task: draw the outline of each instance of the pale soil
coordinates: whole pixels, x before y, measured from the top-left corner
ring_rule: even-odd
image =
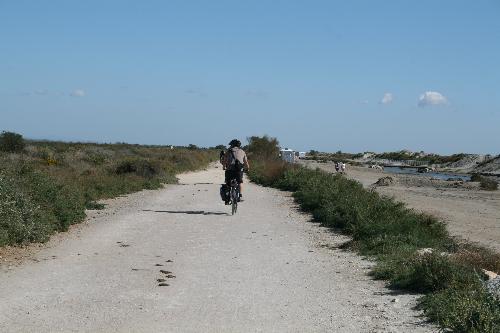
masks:
[[[221,169],[212,169],[180,176],[181,185],[173,185],[157,191],[146,191],[109,201],[105,211],[96,212],[82,225],[55,237],[46,245],[25,252],[23,260],[9,261],[0,265],[0,332],[328,332],[435,332],[435,327],[426,324],[414,309],[417,295],[398,295],[385,288],[383,282],[373,280],[367,275],[372,263],[337,247],[347,239],[309,222],[309,216],[298,212],[288,193],[246,183],[245,202],[241,203],[237,216],[225,215],[230,210],[219,199],[219,184],[223,179]],[[158,287],[158,278],[165,278],[170,286]],[[171,271],[175,278],[166,278],[160,269]]]
[[[432,180],[428,176],[412,175],[398,175],[372,169],[361,167],[348,166],[346,174],[347,176],[360,182],[367,188],[371,187],[380,177],[391,176],[395,181],[393,185],[376,187],[376,191],[384,195],[393,197],[399,201],[405,202],[409,207],[434,215],[447,223],[448,229],[452,235],[476,242],[500,252],[500,191],[481,191],[476,183],[465,183],[461,185],[452,182]],[[335,172],[333,164],[329,164],[309,162],[310,167],[319,167],[330,172]]]

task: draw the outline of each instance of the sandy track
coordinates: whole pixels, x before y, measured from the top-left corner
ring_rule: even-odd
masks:
[[[222,180],[220,169],[212,168],[206,171],[181,175],[181,185],[170,186],[158,191],[145,191],[111,201],[105,211],[93,214],[82,226],[54,239],[29,260],[17,266],[0,265],[0,332],[337,332],[428,332],[434,328],[423,323],[414,309],[415,296],[394,294],[383,287],[383,282],[370,280],[367,273],[372,264],[337,248],[345,239],[308,222],[308,216],[296,212],[289,194],[247,184],[246,199],[235,218],[225,214],[230,211],[218,198],[218,185]],[[158,278],[165,278],[170,286],[158,287]],[[161,269],[171,271],[175,278],[166,278]]]

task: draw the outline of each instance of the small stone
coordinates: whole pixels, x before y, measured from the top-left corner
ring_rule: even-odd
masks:
[[[431,248],[424,248],[417,250],[417,252],[419,255],[423,255],[432,254],[434,250]]]
[[[399,301],[399,299],[397,298],[395,298],[391,300],[391,302],[396,303],[400,302]]]
[[[482,268],[483,273],[488,277],[488,280],[492,280],[497,278],[499,275],[497,273],[483,269]]]
[[[171,274],[172,272],[165,270],[160,270],[161,273],[166,274]]]
[[[169,286],[169,284],[167,283],[159,283],[158,286]]]

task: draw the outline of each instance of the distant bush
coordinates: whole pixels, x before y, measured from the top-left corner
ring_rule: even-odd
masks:
[[[311,149],[305,158],[307,160],[314,160],[321,163],[325,163],[329,161],[345,161],[363,157],[363,153],[347,153],[340,151],[340,150],[334,153],[319,152]],[[351,161],[348,163],[356,163]]]
[[[481,181],[482,177],[481,175],[477,173],[473,173],[471,176],[471,181],[476,182],[477,182]]]
[[[115,169],[116,174],[120,175],[125,174],[133,173],[139,176],[146,178],[152,178],[162,172],[161,168],[157,165],[154,165],[151,161],[144,159],[137,159],[133,160],[130,159],[119,162]]]
[[[15,153],[13,152],[22,152],[25,146],[25,143],[23,138],[22,135],[16,133],[3,131],[0,135],[0,151]]]
[[[430,164],[444,164],[451,163],[459,161],[468,155],[462,153],[458,154],[448,155],[450,156],[433,154],[423,155],[418,155],[411,153],[407,151],[400,151],[398,152],[388,152],[375,155],[377,158],[393,160],[412,160],[414,159],[426,161]]]
[[[480,182],[480,185],[481,189],[486,190],[493,191],[498,189],[498,183],[494,180],[476,173],[475,173],[471,175],[471,181],[478,182]]]
[[[278,140],[266,135],[262,137],[254,136],[248,138],[248,145],[246,148],[250,159],[255,160],[269,161],[270,160],[278,160],[280,151],[279,144]]]
[[[251,176],[252,180],[260,184],[268,186],[272,185],[275,182],[276,178],[283,174],[284,171],[287,167],[287,163],[281,160],[277,160],[269,161],[264,163],[258,160],[252,162],[252,167],[250,171]]]
[[[376,157],[381,159],[398,160],[407,160],[415,158],[415,156],[406,151],[401,151],[399,152],[389,152],[378,154],[377,153]]]
[[[91,153],[87,156],[86,156],[85,160],[97,166],[103,165],[106,161],[106,157],[104,154],[96,153]]]
[[[467,156],[466,154],[461,153],[459,154],[454,154],[448,156],[444,155],[431,154],[423,157],[421,158],[426,160],[430,163],[428,164],[444,164],[457,162],[461,160]]]
[[[498,189],[498,183],[494,180],[486,177],[482,177],[482,178],[480,181],[480,185],[481,189],[492,191]]]

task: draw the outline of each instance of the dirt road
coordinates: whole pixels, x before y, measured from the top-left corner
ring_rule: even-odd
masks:
[[[92,213],[86,222],[65,234],[54,237],[48,244],[20,263],[4,262],[0,265],[0,332],[332,332],[428,332],[436,329],[424,323],[413,308],[416,296],[395,294],[385,288],[383,282],[371,280],[367,275],[371,263],[337,248],[345,239],[308,222],[309,217],[295,211],[292,199],[288,194],[250,184],[246,186],[245,199],[235,217],[225,214],[230,211],[218,198],[219,184],[222,180],[220,169],[211,168],[205,171],[182,175],[179,183],[158,191],[146,191],[109,201],[107,210]],[[159,286],[158,279],[164,279],[167,286]]]

